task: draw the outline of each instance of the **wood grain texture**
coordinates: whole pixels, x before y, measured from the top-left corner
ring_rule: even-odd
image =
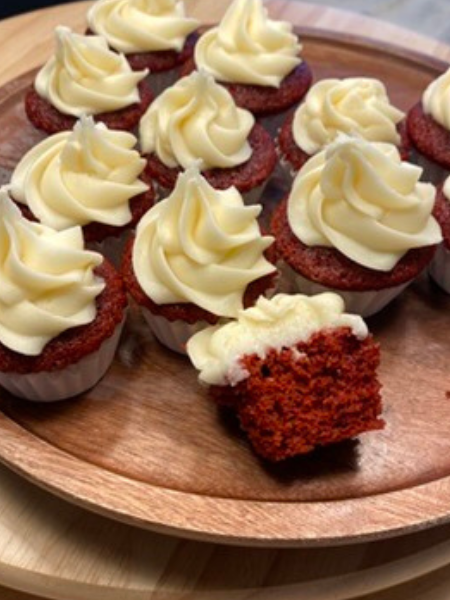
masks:
[[[222,415],[208,398],[206,390],[198,385],[196,372],[185,358],[178,357],[141,333],[146,329],[138,318],[131,322],[117,359],[105,379],[90,392],[75,400],[43,406],[13,399],[4,392],[0,394],[0,458],[32,480],[81,505],[139,525],[161,531],[230,543],[289,545],[341,543],[399,533],[450,518],[450,404],[447,400],[446,358],[450,350],[446,327],[450,299],[423,279],[380,316],[371,320],[371,327],[382,347],[381,377],[387,425],[385,431],[364,435],[357,441],[334,446],[276,467],[259,462],[234,422]],[[383,79],[394,103],[405,110],[417,101],[426,85],[444,69],[444,64],[434,59],[375,45],[358,39],[302,30],[305,56],[317,78],[363,74]],[[0,127],[6,135],[0,142],[0,177],[5,179],[18,160],[40,137],[27,121],[23,111],[23,91],[32,79],[32,74],[14,80],[0,91]],[[264,200],[266,212],[270,212],[274,189]]]

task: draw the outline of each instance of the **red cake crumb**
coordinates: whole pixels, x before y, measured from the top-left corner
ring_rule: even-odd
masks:
[[[237,412],[242,428],[246,432],[255,451],[267,460],[275,462],[309,452],[315,448],[353,438],[364,432],[382,429],[385,422],[379,417],[382,410],[379,382],[376,373],[380,360],[379,346],[370,336],[363,340],[356,338],[350,329],[344,327],[316,333],[306,342],[299,343],[293,348],[285,348],[279,352],[272,349],[264,359],[255,354],[242,357],[241,363],[250,375],[235,386],[211,386],[211,394],[218,403],[233,408]]]
[[[270,175],[275,167],[277,159],[274,145],[270,136],[261,125],[255,124],[249,136],[249,143],[252,149],[252,154],[249,160],[242,164],[232,168],[207,170],[201,173],[215,189],[226,189],[234,185],[241,193],[245,193],[255,188],[264,182]],[[178,176],[183,168],[169,168],[154,154],[146,155],[147,161],[146,171],[152,177],[163,187],[170,190],[174,188]]]
[[[407,116],[407,125],[409,135],[413,143],[422,154],[444,167],[450,170],[450,132],[434,120],[431,115],[425,114],[422,103],[418,102],[409,112]]]
[[[78,119],[71,115],[64,114],[54,107],[45,99],[38,95],[38,94],[32,85],[25,94],[25,110],[28,118],[36,128],[51,134],[72,129]],[[130,131],[136,126],[153,99],[153,95],[148,84],[144,81],[139,83],[139,90],[141,101],[117,111],[102,113],[94,115],[95,121],[100,121],[106,124],[110,129]]]
[[[220,82],[232,95],[237,105],[248,110],[259,117],[281,112],[299,102],[304,96],[310,87],[312,82],[312,73],[307,61],[303,61],[296,68],[283,79],[279,88],[267,86],[221,82]],[[188,75],[197,68],[193,59],[186,62],[181,71],[181,76]]]
[[[280,130],[277,142],[281,157],[289,162],[295,171],[299,170],[311,156],[305,152],[296,144],[292,130],[292,126],[295,115],[293,112],[286,120]],[[411,152],[411,143],[409,137],[405,120],[397,125],[397,130],[401,138],[399,149],[400,154],[403,161],[409,160]]]
[[[444,194],[442,185],[437,188],[437,193],[435,206],[433,211],[433,215],[436,219],[441,227],[442,233],[444,240],[444,244],[446,248],[450,250],[450,202]]]
[[[216,324],[220,317],[192,303],[187,303],[157,304],[150,299],[141,287],[134,272],[132,261],[132,249],[134,242],[134,236],[127,244],[124,253],[121,271],[125,283],[125,287],[137,304],[146,308],[154,315],[159,315],[172,322],[178,320],[191,324],[201,321],[205,321],[211,324]],[[259,279],[249,284],[245,293],[243,302],[245,308],[252,306],[260,295],[273,286],[277,273],[274,272]],[[265,256],[269,261],[271,257],[270,247]]]
[[[271,225],[271,233],[276,237],[276,249],[280,257],[297,273],[312,281],[334,289],[356,291],[378,290],[397,286],[412,280],[429,264],[436,250],[436,245],[411,250],[404,255],[391,271],[386,272],[369,269],[354,262],[334,248],[315,246],[307,246],[300,241],[291,230],[287,217],[287,199],[285,199],[273,213]]]
[[[151,180],[148,174],[144,172],[139,178],[150,186],[148,191],[135,197],[130,200],[130,207],[132,218],[130,222],[123,226],[114,226],[96,222],[90,223],[82,227],[84,240],[86,244],[100,242],[109,237],[118,237],[127,230],[132,230],[146,212],[153,206],[155,199],[155,195]],[[25,218],[32,221],[38,221],[27,205],[15,201]]]
[[[0,342],[0,371],[20,374],[61,370],[77,362],[87,355],[97,351],[105,340],[112,336],[117,327],[124,318],[124,312],[127,302],[122,279],[112,265],[105,258],[103,262],[94,272],[105,281],[106,285],[102,292],[96,299],[97,314],[95,320],[88,324],[69,329],[47,343],[42,352],[39,356],[26,356],[9,349]]]

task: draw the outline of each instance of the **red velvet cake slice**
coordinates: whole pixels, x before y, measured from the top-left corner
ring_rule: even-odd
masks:
[[[365,432],[382,429],[380,385],[376,374],[380,358],[379,345],[373,341],[363,320],[359,316],[345,314],[343,302],[338,295],[328,293],[311,297],[279,294],[271,299],[260,298],[254,307],[241,311],[237,321],[220,326],[209,327],[193,336],[187,346],[189,357],[200,372],[199,380],[210,385],[210,393],[219,404],[233,408],[256,453],[270,461],[278,461],[309,452],[315,448],[355,437]]]

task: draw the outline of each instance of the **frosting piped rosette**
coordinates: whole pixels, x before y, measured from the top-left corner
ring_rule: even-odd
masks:
[[[104,282],[94,274],[94,268],[102,263],[103,257],[99,254],[84,250],[82,231],[78,226],[59,232],[43,225],[26,220],[4,190],[0,190],[0,342],[9,349],[28,356],[38,356],[49,341],[67,329],[86,324],[94,320],[96,315],[96,298],[104,289]]]
[[[60,26],[55,29],[57,46],[55,53],[38,73],[34,85],[37,93],[63,114],[80,117],[84,114],[93,115],[101,113],[116,111],[140,102],[138,83],[146,77],[147,70],[133,72],[124,56],[109,49],[105,38],[93,35],[89,36],[73,33],[68,27]]]
[[[299,56],[302,47],[293,31],[293,24],[269,19],[267,11],[261,0],[234,0],[218,26],[211,29],[202,35],[196,46],[195,53],[195,60],[197,67],[206,70],[219,81],[279,88],[283,79],[303,61]]]
[[[450,110],[449,106],[450,98],[450,68],[447,71],[429,84],[422,97],[422,104],[425,115],[431,115],[433,119],[447,130],[450,130]]]
[[[398,151],[394,145],[368,142],[343,136],[333,144],[309,160],[296,176],[288,202],[288,218],[289,224],[296,237],[307,246],[334,247],[354,262],[370,269],[389,272],[409,250],[438,244],[442,238],[440,227],[432,215],[435,196],[434,186],[419,181],[423,169],[406,162],[402,162]]]
[[[199,23],[196,19],[188,18],[185,13],[184,3],[180,0],[96,0],[89,10],[87,16],[88,23],[92,31],[106,39],[109,45],[116,50],[125,54],[171,50],[181,51],[188,35],[198,28]]]
[[[226,317],[234,317],[243,306],[243,297],[248,284],[275,271],[275,267],[264,258],[264,251],[274,242],[271,236],[262,236],[256,219],[261,211],[261,206],[244,206],[242,197],[234,187],[222,191],[214,189],[201,175],[196,166],[179,175],[176,186],[170,196],[150,209],[138,225],[132,253],[133,270],[141,287],[150,299],[157,304],[191,303],[216,315]]]
[[[129,203],[130,199],[147,191],[149,187],[138,178],[145,167],[145,161],[134,148],[137,141],[133,134],[126,132],[109,130],[103,123],[95,123],[91,117],[82,117],[71,132],[62,132],[49,137],[32,148],[20,161],[12,175],[10,189],[15,200],[28,206],[35,217],[43,224],[58,230],[94,222],[115,226],[123,226],[132,219]]]
[[[252,151],[248,138],[256,120],[249,111],[237,107],[230,93],[223,87],[217,84],[212,77],[204,72],[193,72],[192,74],[179,80],[176,84],[161,94],[150,106],[141,119],[139,132],[142,151],[147,154],[155,153],[165,165],[172,168],[180,166],[185,169],[195,164],[203,171],[212,168],[231,168],[244,163],[250,158]]]

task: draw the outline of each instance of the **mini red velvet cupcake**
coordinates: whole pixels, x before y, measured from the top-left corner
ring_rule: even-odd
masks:
[[[122,272],[129,292],[140,307],[148,324],[157,338],[170,349],[184,353],[186,340],[196,331],[223,318],[233,318],[243,306],[251,305],[258,296],[273,286],[276,269],[264,256],[274,238],[261,235],[256,218],[262,207],[244,205],[239,192],[234,188],[221,191],[213,189],[194,167],[179,176],[176,187],[169,197],[155,205],[139,223],[134,241],[129,247],[124,259]]]
[[[450,68],[429,85],[425,91],[420,102],[415,105],[409,112],[407,118],[408,132],[415,150],[415,160],[424,170],[425,178],[436,184],[441,184],[450,172],[450,118],[448,108],[448,91],[450,83]]]
[[[118,54],[108,48],[106,40],[97,36],[85,36],[73,33],[68,28],[60,26],[55,31],[57,45],[56,52],[38,73],[33,86],[27,92],[25,98],[25,109],[28,117],[35,127],[51,134],[66,130],[72,129],[77,119],[83,115],[92,115],[98,121],[102,121],[112,129],[129,130],[134,128],[152,100],[153,95],[147,83],[143,81],[148,71],[133,72],[123,55]]]
[[[381,310],[427,267],[442,237],[439,225],[431,215],[434,205],[435,191],[432,185],[419,182],[421,168],[401,161],[398,151],[393,145],[372,143],[359,139],[342,138],[309,160],[298,173],[288,199],[279,206],[273,215],[271,230],[276,239],[276,248],[284,264],[285,272],[298,291],[312,295],[324,291],[334,291],[343,297],[350,312],[368,316]]]
[[[450,178],[447,178],[443,185],[437,189],[437,196],[433,214],[442,229],[443,241],[439,245],[430,265],[429,272],[433,280],[445,291],[450,294]]]
[[[278,294],[270,300],[261,297],[254,307],[240,312],[237,320],[221,326],[209,327],[193,336],[187,344],[188,355],[199,372],[200,382],[211,385],[210,393],[218,403],[236,411],[242,428],[247,434],[255,452],[269,461],[278,461],[310,452],[315,448],[353,438],[363,433],[382,428],[380,386],[377,375],[380,357],[378,344],[373,341],[363,320],[355,315],[345,314],[343,300],[335,294],[323,294],[312,297]]]
[[[19,210],[3,191],[0,195],[0,265],[3,283],[0,292],[0,385],[15,395],[31,400],[47,402],[71,397],[86,391],[102,378],[114,357],[125,315],[126,299],[121,278],[112,266],[99,254],[84,250],[81,229],[77,227],[59,232],[22,218]]]
[[[198,36],[195,32],[199,24],[197,20],[185,16],[184,4],[182,0],[96,0],[89,10],[87,16],[89,31],[105,38],[111,48],[123,54],[133,70],[149,69],[149,82],[153,91],[157,95],[178,80],[180,67],[188,60],[192,58],[195,45]]]
[[[120,262],[121,252],[128,236],[138,221],[154,203],[154,192],[148,175],[142,173],[147,162],[133,148],[138,140],[129,132],[108,130],[103,123],[95,123],[91,117],[84,117],[75,125],[73,132],[62,132],[49,137],[32,148],[21,160],[12,174],[10,189],[13,199],[19,203],[25,215],[59,231],[78,225],[82,227],[84,238],[90,249],[99,251],[116,264]]]
[[[403,112],[391,105],[384,85],[376,79],[357,77],[342,79],[326,79],[320,81],[311,87],[304,100],[293,114],[289,115],[279,132],[278,147],[282,161],[285,165],[289,182],[310,157],[321,151],[341,133],[361,137],[369,141],[395,144],[399,150],[402,160],[409,160],[410,144]]]
[[[258,202],[263,190],[275,167],[277,159],[273,141],[261,125],[255,123],[251,113],[236,106],[231,95],[210,76],[200,72],[195,72],[180,80],[158,97],[149,108],[141,120],[139,133],[142,151],[148,158],[147,172],[163,190],[172,190],[181,171],[193,165],[198,165],[204,176],[215,189],[226,189],[233,186],[239,190],[247,204]]]
[[[238,105],[252,112],[271,134],[275,133],[286,116],[286,112],[300,101],[311,85],[312,75],[309,66],[300,56],[302,47],[290,23],[270,20],[261,0],[234,0],[218,26],[209,30],[201,36],[195,48],[194,61],[187,63],[182,73],[187,74],[194,68],[201,69],[209,73],[219,82],[227,87]]]

